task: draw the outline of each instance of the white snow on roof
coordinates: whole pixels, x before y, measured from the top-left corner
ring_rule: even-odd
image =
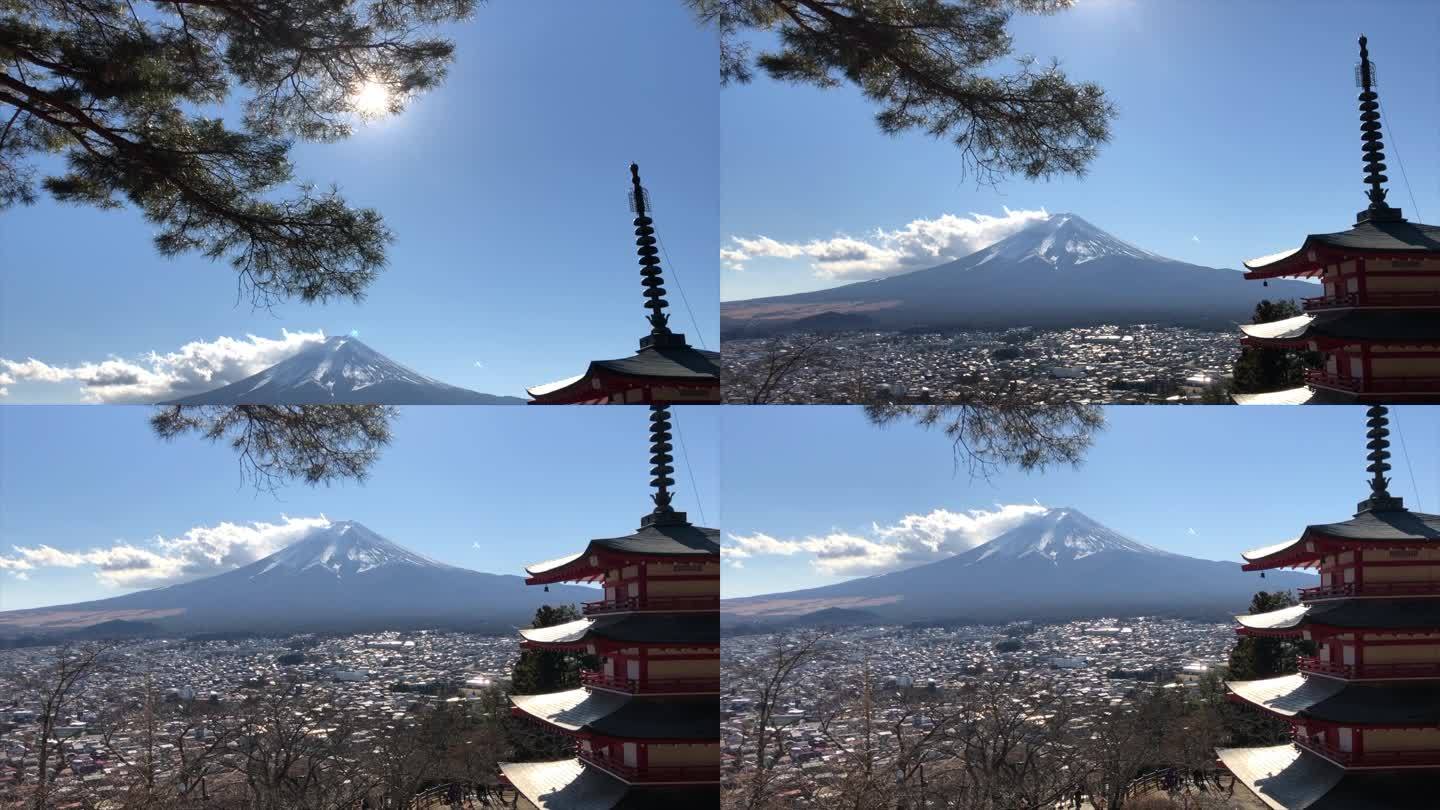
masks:
[[[1311,314],[1303,314],[1282,320],[1259,324],[1247,324],[1240,327],[1242,332],[1248,336],[1260,338],[1273,338],[1282,336],[1302,329],[1314,320],[1315,316]]]
[[[534,397],[545,395],[564,388],[582,379],[585,375],[583,374],[558,381],[535,386],[527,389],[527,393]]]
[[[1255,270],[1280,261],[1298,253],[1301,248],[1297,247],[1292,249],[1269,255],[1260,257],[1243,262],[1247,269]]]

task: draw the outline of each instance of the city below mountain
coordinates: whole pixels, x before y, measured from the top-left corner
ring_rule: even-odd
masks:
[[[1200,328],[1227,329],[1249,321],[1258,301],[1299,299],[1319,294],[1317,285],[1287,280],[1270,281],[1268,288],[1245,280],[1240,272],[1194,265],[1162,257],[1124,242],[1072,214],[1055,214],[973,254],[940,266],[813,292],[721,303],[722,333],[729,340],[792,331],[892,330],[1036,327],[1059,328],[1090,325],[1143,323]]]
[[[1264,578],[1241,571],[1238,563],[1204,560],[1175,554],[1134,541],[1070,508],[1045,510],[988,542],[954,556],[904,570],[811,589],[722,601],[723,625],[814,625],[824,623],[815,614],[826,610],[839,623],[1003,621],[1028,619],[1055,620],[1108,616],[1162,615],[1221,621],[1246,611],[1254,592],[1292,590],[1319,584],[1316,576],[1280,570]]]
[[[482,573],[437,562],[395,544],[358,523],[346,521],[315,529],[300,541],[248,565],[202,579],[90,602],[0,613],[0,636],[35,635],[114,636],[217,632],[345,632],[436,627],[461,630],[504,632],[528,624],[539,605],[579,604],[601,598],[598,589],[554,584],[547,591],[526,586],[521,576]]]
[[[211,391],[161,403],[167,405],[304,404],[454,405],[466,404],[523,404],[525,399],[480,393],[440,382],[393,361],[353,337],[329,337],[254,375]]]

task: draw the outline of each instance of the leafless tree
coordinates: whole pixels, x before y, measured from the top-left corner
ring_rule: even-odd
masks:
[[[55,647],[47,665],[34,672],[10,674],[5,678],[13,683],[16,693],[34,700],[37,707],[36,757],[37,761],[37,779],[33,787],[32,806],[38,810],[46,810],[50,805],[50,795],[59,772],[64,769],[65,741],[56,737],[57,727],[71,710],[87,680],[107,666],[111,647],[102,643],[67,644]]]
[[[830,631],[816,630],[791,635],[776,634],[766,655],[755,661],[722,666],[726,678],[755,686],[755,715],[737,759],[741,775],[724,796],[724,806],[729,810],[760,810],[771,807],[776,798],[772,776],[783,752],[781,745],[783,738],[775,733],[773,723],[777,712],[792,696],[799,687],[796,674],[826,653]]]
[[[313,695],[301,685],[279,685],[256,694],[238,708],[231,732],[238,742],[239,763],[253,808],[260,810],[281,810],[287,808],[309,808],[313,810],[341,810],[354,807],[376,790],[381,780],[374,774],[366,771],[358,756],[357,726],[347,713]]]
[[[829,336],[821,334],[807,334],[793,337],[774,337],[766,339],[761,345],[758,358],[748,363],[727,362],[723,369],[723,389],[728,401],[756,405],[788,402],[803,378],[802,373],[828,364],[835,354],[828,346]]]
[[[1206,795],[1219,784],[1214,781],[1214,751],[1227,740],[1219,703],[1203,690],[1190,691],[1154,685],[1137,692],[1125,707],[1103,713],[1086,745],[1088,759],[1094,763],[1088,789],[1092,804],[1100,810],[1117,810],[1132,807],[1166,792],[1173,807],[1206,807]]]
[[[772,734],[767,745],[766,771],[758,770],[759,756],[745,757],[743,770],[727,797],[726,807],[765,808],[784,806],[853,810],[880,810],[938,808],[945,810],[1050,810],[1075,795],[1089,770],[1073,725],[1078,716],[1076,706],[1047,679],[1037,678],[1018,685],[994,677],[974,680],[958,688],[875,688],[867,662],[856,680],[835,683],[815,711],[816,733],[824,739],[835,763],[823,777],[799,776],[781,780],[776,767],[783,740]],[[805,649],[782,641],[749,675],[765,677],[765,683],[794,678],[799,668],[790,666]],[[788,695],[785,686],[762,685],[751,737],[758,736],[767,695]]]
[[[111,708],[102,717],[99,727],[101,745],[123,773],[119,780],[110,780],[105,793],[85,791],[80,798],[87,806],[111,810],[186,807],[214,801],[206,778],[225,769],[222,760],[234,738],[232,726],[224,722],[223,707],[192,699],[162,700],[148,676],[138,703],[112,693],[106,701]]]

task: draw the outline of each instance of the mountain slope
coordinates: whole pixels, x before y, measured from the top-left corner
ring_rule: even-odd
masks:
[[[484,394],[447,384],[421,374],[386,357],[353,337],[329,337],[254,375],[214,390],[160,404],[201,405],[265,404],[324,404],[335,403],[401,405],[445,404],[523,404],[522,398]]]
[[[1203,267],[1169,259],[1131,245],[1072,214],[1054,214],[989,247],[940,266],[814,292],[721,303],[722,328],[728,338],[749,337],[795,329],[823,329],[826,319],[836,319],[846,329],[1063,327],[1107,323],[1149,323],[1223,329],[1248,320],[1261,299],[1293,299],[1316,295],[1316,285],[1280,279],[1265,287],[1232,270]]]
[[[1203,560],[1167,552],[1123,536],[1074,509],[1049,509],[985,544],[943,560],[892,573],[805,590],[723,601],[722,610],[727,621],[786,620],[816,610],[842,608],[868,611],[890,620],[917,621],[956,619],[991,620],[1038,619],[1159,614],[1223,619],[1245,610],[1255,591],[1293,589],[1317,584],[1317,577],[1290,572],[1273,572],[1265,579],[1241,571],[1238,563]]]
[[[541,604],[574,604],[599,598],[597,589],[565,585],[549,585],[549,591],[525,585],[523,577],[482,573],[440,563],[399,546],[355,522],[339,522],[314,530],[301,541],[246,566],[203,579],[97,601],[0,614],[0,628],[23,628],[30,632],[81,627],[118,619],[143,620],[169,630],[188,632],[246,630],[261,632],[335,631],[436,626],[501,631],[526,624]]]

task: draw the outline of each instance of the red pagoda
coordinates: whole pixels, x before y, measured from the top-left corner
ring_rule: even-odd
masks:
[[[1435,807],[1434,787],[1440,779],[1440,516],[1412,512],[1388,492],[1388,421],[1384,405],[1368,409],[1371,493],[1350,521],[1307,526],[1297,539],[1244,553],[1244,569],[1317,568],[1321,584],[1300,591],[1300,605],[1271,612],[1237,617],[1241,636],[1302,639],[1315,645],[1314,656],[1299,658],[1297,673],[1259,680],[1227,682],[1231,699],[1288,722],[1293,741],[1282,745],[1218,750],[1221,762],[1260,799],[1276,810],[1319,810]]]
[[[669,316],[663,312],[668,306],[652,218],[647,214],[648,194],[641,184],[637,164],[630,165],[632,178],[631,203],[633,212],[637,248],[651,332],[639,340],[639,350],[632,356],[617,359],[591,361],[585,372],[578,376],[526,389],[532,398],[529,404],[718,404],[720,400],[719,352],[693,349],[687,342],[684,334],[672,332],[668,326]]]
[[[609,808],[717,807],[719,799],[719,530],[694,526],[672,507],[669,406],[655,405],[651,413],[653,512],[643,517],[638,531],[622,537],[592,540],[579,554],[527,567],[527,583],[594,582],[603,584],[603,598],[583,605],[584,618],[566,624],[521,630],[526,649],[570,651],[599,657],[601,668],[581,673],[581,687],[549,694],[511,696],[513,714],[574,741],[576,757],[557,761],[500,764],[504,780],[540,810],[605,810]]]
[[[1299,248],[1245,262],[1248,279],[1294,277],[1318,279],[1317,295],[1303,301],[1303,315],[1275,322],[1242,326],[1244,346],[1305,350],[1324,354],[1324,366],[1306,373],[1306,386],[1279,392],[1234,395],[1239,404],[1369,403],[1375,402],[1440,403],[1440,227],[1408,222],[1399,208],[1388,206],[1379,106],[1365,36],[1361,36],[1358,73],[1361,128],[1370,206],[1357,214],[1357,225],[1344,232],[1308,235]]]

